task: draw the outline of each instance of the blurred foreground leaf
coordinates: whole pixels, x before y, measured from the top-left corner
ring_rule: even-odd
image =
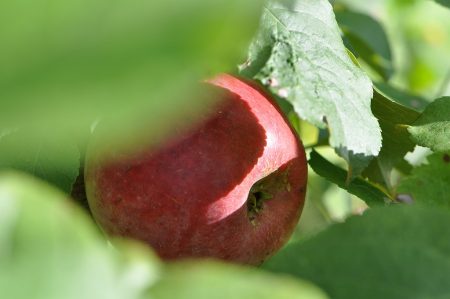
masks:
[[[206,102],[195,99],[199,81],[217,72],[230,71],[245,55],[245,49],[255,29],[260,12],[261,0],[242,1],[238,0],[154,0],[150,1],[128,0],[109,1],[105,0],[26,0],[22,1],[6,0],[0,3],[0,128],[14,128],[26,125],[41,127],[47,136],[64,136],[67,131],[83,138],[88,135],[90,124],[99,119],[107,120],[109,140],[122,145],[121,137],[130,135],[130,132],[141,132],[144,125],[146,134],[161,135],[175,121],[200,112]]]
[[[54,136],[47,136],[43,133],[40,134],[33,130],[18,129],[10,132],[0,138],[0,169],[7,168],[19,170],[27,172],[48,182],[58,187],[69,194],[78,174],[80,163],[80,153],[73,139],[61,137],[56,139]]]
[[[357,176],[368,164],[372,157],[378,155],[381,145],[381,130],[370,109],[370,100],[372,96],[372,85],[368,77],[350,58],[343,44],[331,5],[327,0],[305,0],[283,1],[271,1],[264,9],[259,32],[250,49],[249,58],[242,73],[258,79],[276,94],[287,99],[300,117],[321,128],[328,127],[330,132],[330,145],[350,163],[350,176]]]
[[[431,205],[436,205],[450,209],[450,152],[448,153],[435,153],[427,157],[428,163],[413,169],[411,175],[403,179],[397,188],[397,193],[409,196],[415,201]]]
[[[390,299],[407,298],[411,299],[436,298],[450,298],[450,287],[447,280],[450,275],[450,229],[450,219],[448,211],[415,205],[411,206],[403,206],[376,208],[367,211],[364,215],[351,218],[345,223],[336,225],[306,241],[291,244],[264,265],[265,269],[278,273],[285,273],[309,280],[318,285],[334,299],[362,298],[371,299]]]
[[[275,276],[254,268],[234,266],[217,262],[201,262],[177,263],[163,268],[147,249],[138,244],[127,241],[114,240],[114,248],[106,243],[89,219],[61,193],[45,184],[27,176],[4,171],[0,176],[0,287],[2,298],[26,299],[31,298],[37,299],[122,298],[136,299],[151,298],[171,299],[186,298],[275,298],[324,299],[329,297],[312,284],[292,278]]]
[[[157,271],[156,259],[138,246],[122,245],[120,253],[111,248],[107,248],[105,242],[89,219],[75,206],[65,199],[65,195],[34,179],[14,173],[3,173],[0,176],[0,287],[2,298],[26,299],[30,298],[39,299],[120,298],[140,298],[156,279]]]
[[[176,263],[167,267],[165,274],[161,280],[157,282],[150,292],[155,299],[208,299],[212,298],[217,299],[248,299],[252,298],[265,299],[323,299],[328,298],[323,292],[312,284],[301,280],[293,279],[287,276],[279,275],[276,276],[256,269],[218,263],[216,262],[206,262],[188,262]]]
[[[425,110],[415,122],[408,129],[414,141],[419,145],[427,147],[438,152],[450,151],[450,97],[442,97],[444,98],[437,99],[433,102],[429,104]]]

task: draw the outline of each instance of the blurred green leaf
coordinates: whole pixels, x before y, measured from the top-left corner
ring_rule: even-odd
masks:
[[[369,209],[363,216],[352,217],[344,223],[336,225],[306,241],[291,244],[267,262],[262,268],[278,273],[285,273],[314,282],[334,299],[363,298],[367,299],[430,298],[448,298],[450,291],[447,281],[450,274],[450,229],[450,218],[448,212],[428,207],[413,205]]]
[[[385,32],[381,24],[375,19],[368,15],[347,10],[339,9],[335,11],[335,13],[337,22],[350,42],[352,47],[361,58],[371,67],[386,81],[392,75],[393,69],[390,46]]]
[[[448,153],[435,153],[427,157],[428,163],[413,169],[411,175],[406,177],[402,180],[397,188],[397,196],[405,197],[410,197],[411,200],[431,205],[435,205],[447,208],[450,208],[450,152]]]
[[[415,145],[410,139],[405,125],[411,124],[421,115],[416,111],[401,105],[385,97],[376,90],[372,102],[372,111],[378,119],[382,130],[382,148],[378,157],[372,160],[368,168],[363,172],[363,176],[367,177],[372,181],[381,184],[390,190],[392,186],[391,175],[393,168],[402,161],[406,153],[414,150]]]
[[[109,248],[92,223],[78,208],[65,199],[65,195],[47,185],[27,176],[2,172],[0,176],[0,288],[3,298],[25,299],[32,298],[38,299],[121,298],[141,298],[157,277],[157,263],[153,256],[136,245],[122,245],[122,252]]]
[[[428,147],[434,151],[441,152],[450,151],[450,97],[443,97],[429,104],[425,110],[420,116],[408,129],[413,141],[422,146]]]
[[[199,113],[206,102],[193,100],[198,81],[217,72],[230,71],[245,56],[244,52],[255,29],[260,12],[261,0],[240,1],[236,0],[190,0],[186,1],[168,0],[141,1],[137,0],[80,0],[59,1],[55,0],[8,0],[0,2],[0,94],[0,128],[18,127],[23,125],[38,126],[49,136],[63,136],[67,131],[84,138],[88,135],[90,125],[100,118],[108,121],[108,136],[119,145],[121,137],[130,135],[130,132],[141,132],[144,125],[147,134],[164,135],[165,128],[191,114]]]
[[[370,80],[360,68],[354,64],[344,47],[331,5],[325,0],[296,0],[294,1],[273,1],[265,7],[259,32],[251,47],[248,60],[243,69],[243,73],[258,79],[276,94],[287,99],[300,117],[321,128],[328,126],[330,133],[330,144],[350,163],[350,176],[356,176],[367,166],[371,158],[377,155],[381,146],[381,133],[377,122],[370,110],[370,100],[372,96],[372,86]]]
[[[328,161],[315,151],[312,151],[308,162],[314,172],[332,182],[363,200],[370,206],[382,205],[389,201],[389,196],[379,189],[378,187],[359,177],[358,177],[347,184],[347,175],[346,171]]]
[[[34,130],[16,129],[0,137],[0,169],[10,168],[27,172],[48,182],[58,187],[69,194],[78,174],[80,163],[80,153],[73,139],[55,138],[52,136],[46,136],[42,133],[40,134]]]
[[[198,262],[185,262],[173,264],[168,266],[164,276],[151,290],[152,298],[159,299],[189,299],[193,298],[200,299],[208,299],[212,298],[219,299],[223,298],[244,299],[254,298],[263,299],[285,299],[323,299],[328,298],[323,292],[312,284],[301,280],[297,280],[286,276],[277,276],[252,268],[224,264],[216,262]]]

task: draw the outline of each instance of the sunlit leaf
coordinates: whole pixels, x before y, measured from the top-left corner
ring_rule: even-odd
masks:
[[[244,65],[243,73],[258,79],[280,97],[284,97],[291,103],[300,117],[321,128],[328,126],[330,133],[330,144],[350,163],[350,176],[356,176],[367,166],[372,157],[378,155],[381,145],[381,134],[379,126],[370,109],[370,100],[372,96],[372,86],[370,80],[360,68],[354,64],[344,47],[331,5],[325,0],[298,0],[294,1],[273,1],[265,7],[259,33],[251,46],[248,62]]]

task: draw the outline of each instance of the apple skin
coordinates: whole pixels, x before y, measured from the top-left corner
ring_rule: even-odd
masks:
[[[135,238],[149,244],[164,259],[211,257],[244,264],[259,265],[286,243],[296,226],[302,210],[306,191],[307,165],[303,146],[286,119],[268,95],[252,84],[227,74],[223,74],[206,82],[225,92],[221,104],[200,124],[191,130],[178,135],[156,149],[152,147],[128,157],[119,156],[107,161],[88,155],[85,168],[85,177],[88,201],[94,217],[105,232],[112,235]]]

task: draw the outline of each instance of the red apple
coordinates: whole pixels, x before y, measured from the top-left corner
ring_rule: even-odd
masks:
[[[150,244],[162,258],[212,257],[247,264],[260,264],[285,244],[295,228],[302,210],[306,191],[307,167],[304,149],[288,122],[272,100],[257,87],[229,75],[221,75],[207,82],[225,91],[224,99],[207,119],[190,131],[180,134],[156,149],[152,147],[133,155],[107,160],[100,160],[92,156],[87,159],[85,175],[89,204],[97,223],[109,234],[135,238]]]

